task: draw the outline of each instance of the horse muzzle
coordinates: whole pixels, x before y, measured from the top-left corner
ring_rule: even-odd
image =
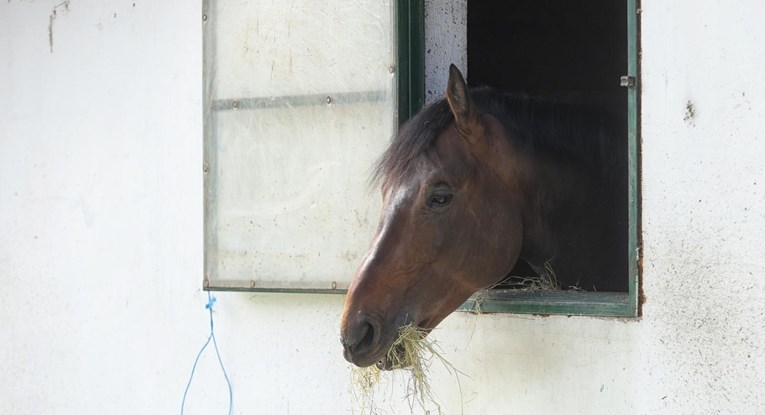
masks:
[[[375,363],[381,359],[388,350],[382,343],[382,324],[379,319],[366,315],[360,315],[350,321],[344,321],[341,337],[341,342],[344,348],[344,356],[346,360],[360,367],[365,367]]]

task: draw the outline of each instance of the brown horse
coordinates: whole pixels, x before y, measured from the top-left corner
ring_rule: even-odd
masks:
[[[625,231],[626,179],[619,169],[621,152],[609,132],[606,113],[578,106],[557,104],[503,94],[487,89],[469,90],[460,72],[452,64],[445,98],[425,108],[403,126],[378,163],[374,179],[382,185],[383,209],[375,237],[348,291],[341,323],[341,339],[347,360],[359,366],[381,365],[401,326],[412,323],[429,332],[477,291],[501,281],[522,258],[535,270],[550,262],[561,283],[602,291],[626,291],[626,282],[613,278],[626,269]]]

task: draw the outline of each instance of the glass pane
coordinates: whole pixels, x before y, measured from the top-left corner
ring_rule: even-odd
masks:
[[[205,187],[205,235],[206,279],[210,287],[277,289],[345,289],[366,250],[379,215],[379,195],[366,187],[372,165],[387,143],[396,125],[393,35],[394,22],[393,6],[388,1],[371,0],[350,2],[268,1],[246,2],[210,1],[206,4],[205,37]]]

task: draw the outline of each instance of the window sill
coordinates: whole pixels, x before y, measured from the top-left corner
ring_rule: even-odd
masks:
[[[631,300],[628,292],[586,292],[566,291],[558,292],[503,290],[496,289],[480,292],[474,295],[457,310],[478,313],[554,314],[576,316],[633,317],[637,317],[637,307]]]

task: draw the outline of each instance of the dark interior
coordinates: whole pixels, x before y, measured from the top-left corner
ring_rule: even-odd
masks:
[[[627,54],[626,1],[608,0],[573,1],[557,0],[470,0],[468,4],[468,83],[473,86],[487,85],[503,91],[509,91],[566,102],[599,105],[613,115],[617,127],[616,138],[627,141],[627,90],[620,86],[620,77],[626,74]],[[526,276],[535,275],[528,265],[521,260],[510,276]],[[625,226],[624,250],[626,254],[628,243]],[[626,262],[624,274],[615,278],[628,278]],[[627,208],[627,193],[625,184],[625,216]],[[626,172],[626,153],[623,161]],[[502,288],[513,284],[505,284],[497,287]]]
[[[546,96],[561,100],[600,104],[616,114],[626,117],[626,90],[619,85],[620,77],[626,73],[627,59],[626,1],[603,0],[577,1],[553,0],[526,0],[482,1],[468,1],[468,81],[473,86],[488,85],[501,90],[521,92],[536,96]]]

